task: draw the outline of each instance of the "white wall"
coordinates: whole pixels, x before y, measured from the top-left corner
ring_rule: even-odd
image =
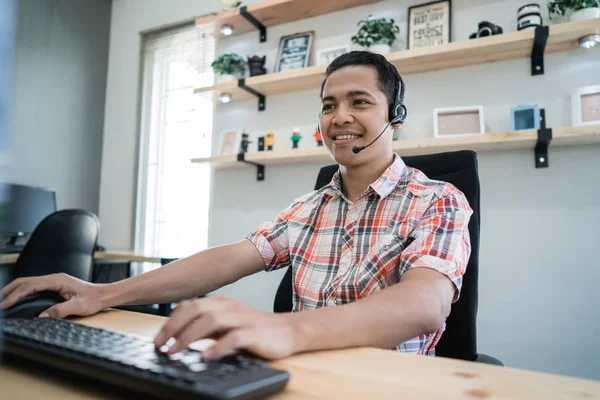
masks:
[[[15,81],[13,90],[11,136],[11,181],[28,185],[49,187],[56,190],[58,208],[82,208],[98,213],[102,143],[111,4],[111,0],[100,0],[84,2],[77,0],[23,0],[18,2],[18,26],[16,52]]]
[[[593,338],[600,336],[600,298],[595,284],[600,278],[600,266],[593,248],[600,222],[600,181],[594,174],[600,167],[600,146],[550,149],[550,169],[534,169],[533,150],[480,154],[482,211],[479,334],[479,350],[499,358],[509,366],[600,379],[600,352]],[[570,125],[570,92],[577,87],[600,83],[600,48],[547,56],[545,76],[531,77],[526,59],[406,76],[408,116],[401,138],[432,137],[432,108],[465,105],[484,105],[487,132],[510,131],[510,108],[518,104],[535,103],[546,109],[548,124],[555,127]],[[219,9],[219,2],[172,1],[168,4],[158,1],[115,0],[113,8],[100,209],[103,226],[103,244],[125,248],[132,245],[135,196],[139,51],[139,31]],[[267,167],[265,182],[255,182],[255,169],[214,170],[209,245],[219,245],[241,239],[262,221],[271,219],[294,198],[312,189],[321,164]],[[300,127],[304,136],[299,147],[315,146],[311,134],[315,126],[319,105],[317,88],[305,91],[267,98],[267,111],[258,114],[255,99],[218,106],[215,123],[215,135],[225,130],[245,128],[255,138],[270,129],[276,132],[276,148],[291,148],[290,134],[293,127]],[[371,14],[396,18],[404,38],[406,31],[406,9],[413,1],[388,1],[270,28],[267,43],[258,43],[256,32],[220,41],[216,52],[235,51],[243,55],[266,54],[268,71],[273,69],[279,36],[309,30],[316,30],[315,48],[325,48],[348,42],[357,20]],[[508,31],[516,30],[515,14],[522,1],[489,1],[485,7],[478,1],[454,0],[454,40],[465,40],[481,20],[490,20]],[[220,290],[269,311],[281,273],[261,273]]]

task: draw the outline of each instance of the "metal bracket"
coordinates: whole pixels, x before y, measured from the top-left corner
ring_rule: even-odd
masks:
[[[264,111],[266,107],[266,100],[265,95],[264,95],[245,85],[245,78],[242,78],[238,80],[238,87],[252,94],[257,97],[258,97],[258,110],[260,111]]]
[[[237,158],[238,162],[243,162],[257,167],[257,181],[264,181],[265,171],[265,166],[245,159],[245,153],[241,152],[243,153],[238,153]]]
[[[549,26],[537,26],[535,29],[535,34],[533,46],[531,56],[531,75],[544,75],[544,53],[549,34]]]
[[[252,15],[247,11],[247,6],[243,6],[241,7],[240,8],[240,14],[257,28],[259,29],[260,37],[260,41],[261,43],[266,41],[266,27]]]
[[[536,168],[546,168],[549,166],[548,159],[548,146],[552,138],[552,128],[546,128],[545,109],[540,109],[540,128],[537,132],[538,136],[534,153],[535,153],[535,162]]]

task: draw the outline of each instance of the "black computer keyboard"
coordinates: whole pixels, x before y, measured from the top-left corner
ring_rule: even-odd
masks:
[[[3,245],[1,246],[0,247],[0,253],[9,254],[20,253],[24,249],[24,245]]]
[[[4,334],[4,352],[19,357],[46,364],[54,368],[59,368],[74,374],[79,374],[154,397],[173,399],[248,399],[260,397],[282,390],[290,379],[287,372],[271,368],[264,362],[253,357],[238,355],[226,357],[216,361],[202,362],[200,352],[188,349],[173,355],[167,355],[154,349],[153,338],[115,332],[74,323],[67,320],[44,318],[18,319],[5,319],[2,329]]]

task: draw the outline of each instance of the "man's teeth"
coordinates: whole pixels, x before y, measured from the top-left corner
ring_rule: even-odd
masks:
[[[358,135],[339,135],[335,137],[335,140],[342,140],[351,139],[355,139],[361,137]]]

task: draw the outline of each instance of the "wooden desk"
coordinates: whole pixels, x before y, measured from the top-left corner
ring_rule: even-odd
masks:
[[[110,250],[106,251],[98,251],[94,253],[94,259],[107,260],[132,261],[161,263],[161,258],[157,256],[153,255],[148,255],[138,254],[132,251],[127,250],[119,251],[113,251]],[[13,254],[0,254],[0,264],[11,264],[16,263],[19,256],[18,252]]]
[[[368,400],[380,398],[403,399],[524,399],[600,399],[600,382],[572,378],[554,375],[434,357],[417,356],[370,348],[353,349],[303,354],[272,363],[276,367],[288,370],[292,377],[285,390],[271,398],[276,399],[353,399]],[[83,387],[57,380],[51,376],[4,364],[0,369],[0,386],[3,398],[14,399],[42,398],[46,400],[93,399],[110,399],[110,395],[97,388]],[[155,336],[166,318],[122,311],[107,311],[94,316],[77,319],[79,323],[125,332]]]

